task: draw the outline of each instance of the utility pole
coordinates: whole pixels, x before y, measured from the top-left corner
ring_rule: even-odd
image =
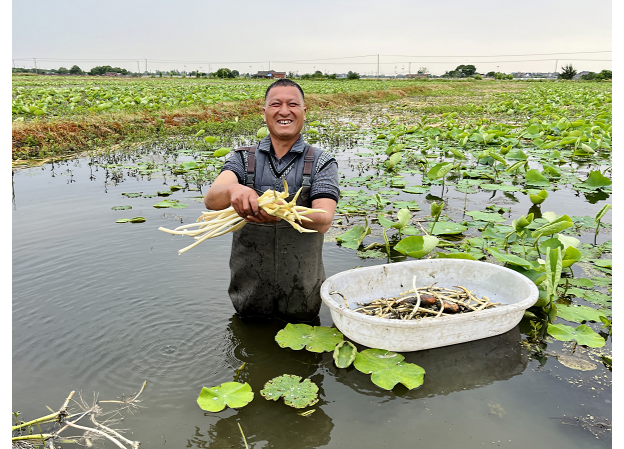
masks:
[[[38,74],[37,67],[36,58],[33,58],[35,67],[35,73]]]
[[[137,61],[137,73],[140,77],[140,68],[139,61]]]
[[[557,73],[558,59],[556,59],[555,70],[555,74]]]
[[[271,71],[270,66],[270,62],[269,60],[268,65],[269,73]]]
[[[379,53],[377,56],[377,79],[379,79]]]

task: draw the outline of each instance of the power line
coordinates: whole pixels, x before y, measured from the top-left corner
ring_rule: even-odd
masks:
[[[535,56],[564,55],[569,54],[576,54],[599,53],[610,53],[613,51],[592,51],[566,52],[553,53],[533,54],[525,54],[503,55],[458,55],[448,56],[422,55],[418,56],[408,55],[384,55],[382,56],[395,57],[411,57],[415,58],[430,57],[434,58],[457,57],[512,57]]]

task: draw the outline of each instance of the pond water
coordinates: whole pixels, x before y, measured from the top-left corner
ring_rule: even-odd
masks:
[[[200,191],[180,190],[170,196],[190,205],[183,209],[157,209],[152,206],[163,198],[128,198],[121,193],[136,192],[155,193],[179,182],[175,176],[118,176],[114,179],[88,157],[63,163],[21,170],[14,174],[13,223],[13,339],[13,410],[20,410],[25,421],[49,413],[45,406],[57,409],[71,390],[81,391],[85,401],[112,399],[138,391],[145,379],[147,383],[140,409],[116,425],[144,447],[245,447],[238,423],[252,448],[392,448],[413,447],[442,448],[521,447],[537,444],[555,448],[611,447],[610,431],[596,436],[581,419],[611,420],[611,372],[599,363],[593,371],[576,371],[561,364],[555,356],[535,358],[519,343],[527,329],[525,321],[504,335],[458,345],[405,354],[406,361],[422,366],[426,372],[423,387],[411,391],[400,385],[389,391],[380,389],[355,368],[337,369],[330,353],[317,354],[280,348],[274,339],[284,322],[248,323],[236,316],[228,296],[230,235],[212,239],[179,256],[177,251],[190,243],[190,239],[160,232],[156,229],[194,222],[204,209]],[[283,374],[295,374],[318,384],[320,400],[310,416],[300,416],[294,408],[262,398],[259,393],[266,381]],[[247,407],[215,413],[203,412],[195,402],[201,389],[232,380],[244,361],[239,381],[248,382],[257,396]],[[327,276],[359,266],[387,263],[386,259],[363,259],[332,241],[339,227],[330,232],[323,249]],[[594,215],[601,206],[564,189],[552,193],[544,210],[573,215]],[[526,195],[483,192],[468,195],[469,210],[493,203],[511,206],[514,217],[533,206]],[[448,187],[444,194],[451,212],[458,214],[464,206],[465,194]],[[361,173],[349,165],[357,148],[337,154],[341,171],[347,178]],[[397,199],[415,199],[426,216],[429,209],[427,195],[400,194]],[[569,352],[569,345],[554,340],[546,351],[552,355]],[[321,326],[333,326],[328,307],[322,306],[319,321]],[[146,217],[146,223],[115,224],[117,218]],[[593,242],[593,232],[580,236],[581,242]],[[600,233],[598,244],[611,239],[609,234]],[[119,205],[132,205],[132,210],[110,210]],[[375,231],[364,243],[372,242],[381,235]],[[609,338],[604,350],[612,349]],[[610,211],[603,221],[611,222]]]

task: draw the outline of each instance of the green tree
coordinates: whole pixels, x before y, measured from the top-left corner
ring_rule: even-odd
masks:
[[[57,73],[61,74],[65,74],[69,73],[69,70],[67,68],[63,67],[59,67],[59,70],[58,68]]]
[[[232,70],[232,74],[234,78],[238,78],[240,75],[239,71],[235,70]]]
[[[349,71],[347,75],[347,79],[351,80],[360,79],[360,75],[358,73],[351,71]]]
[[[496,72],[492,71],[489,72],[484,76],[489,77],[495,78],[494,77],[496,76]]]
[[[82,69],[78,66],[77,65],[73,65],[69,70],[69,73],[75,75],[83,74],[84,73]]]
[[[473,65],[460,65],[454,70],[459,73],[457,74],[461,77],[468,77],[474,75],[476,72],[476,67]]]
[[[581,79],[584,80],[593,80],[597,79],[597,74],[594,72],[588,72],[590,73],[581,75]]]
[[[234,75],[232,71],[228,68],[219,68],[215,73],[216,77],[221,78],[234,78]]]
[[[558,74],[558,78],[568,80],[572,80],[577,73],[577,70],[570,64],[567,65],[562,67],[562,72]]]
[[[603,70],[599,73],[596,76],[597,79],[604,80],[608,79],[611,80],[612,78],[612,71],[610,70],[605,70],[607,69]]]

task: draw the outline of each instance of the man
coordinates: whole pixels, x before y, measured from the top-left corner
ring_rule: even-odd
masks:
[[[331,225],[340,193],[337,163],[332,156],[304,142],[301,133],[305,118],[304,92],[298,84],[288,79],[280,79],[269,86],[265,95],[264,118],[270,134],[257,145],[236,149],[225,163],[220,174],[204,196],[207,209],[219,210],[232,206],[247,223],[242,229],[233,233],[232,249],[230,258],[231,280],[228,292],[236,310],[242,317],[280,317],[290,321],[311,321],[317,316],[321,305],[320,287],[325,278],[322,256],[323,235]],[[315,233],[300,233],[287,222],[269,215],[258,207],[257,198],[268,189],[283,191],[282,178],[286,179],[291,196],[304,186],[296,204],[326,211],[307,215],[313,222],[303,221],[301,226],[318,231]]]

